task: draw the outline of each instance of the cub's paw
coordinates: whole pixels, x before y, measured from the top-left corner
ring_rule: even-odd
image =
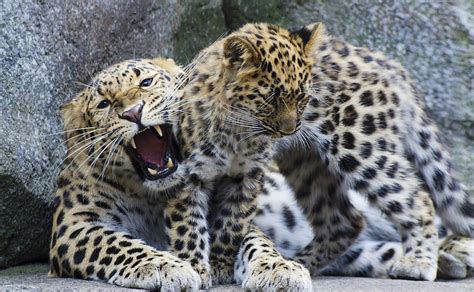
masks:
[[[474,239],[466,237],[451,235],[441,243],[438,265],[438,277],[444,278],[459,279],[465,278],[474,275]]]
[[[224,261],[217,261],[213,260],[212,262],[211,260],[211,271],[213,282],[216,284],[228,284],[233,282],[234,280],[233,275],[234,277],[234,271],[232,265],[227,263]]]
[[[176,259],[170,260],[154,260],[150,262],[141,264],[134,268],[130,268],[130,271],[125,270],[122,276],[118,276],[114,279],[113,277],[109,282],[126,287],[148,289],[160,289],[160,291],[198,290],[201,285],[201,279],[197,272],[193,269],[189,263]]]
[[[389,277],[393,278],[402,279],[417,280],[421,280],[434,281],[436,277],[437,269],[437,263],[433,259],[423,258],[416,258],[415,255],[405,255],[398,259],[392,266],[389,271]]]
[[[242,288],[253,290],[272,291],[280,290],[283,291],[312,291],[312,284],[311,277],[308,270],[298,263],[278,257],[279,258],[265,258],[253,261],[248,266],[248,270],[243,277]]]
[[[212,278],[210,273],[210,269],[209,265],[196,265],[195,264],[194,269],[198,274],[201,280],[200,290],[201,289],[207,289],[211,288],[213,282],[213,278]]]

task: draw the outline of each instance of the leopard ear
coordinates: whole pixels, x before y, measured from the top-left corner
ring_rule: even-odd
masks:
[[[311,56],[316,49],[317,45],[321,43],[325,35],[325,28],[323,24],[318,22],[303,27],[300,29],[291,33],[294,38],[298,38],[302,45],[306,56]]]
[[[173,59],[169,58],[163,58],[159,57],[157,58],[151,59],[150,62],[154,65],[158,66],[164,69],[172,75],[174,76],[183,72],[182,68],[178,65],[177,65]]]
[[[257,50],[249,40],[245,37],[236,35],[237,36],[231,36],[226,39],[223,46],[224,52],[224,56],[229,69],[237,71],[241,73],[252,71],[259,67],[259,64],[261,60],[260,56]]]

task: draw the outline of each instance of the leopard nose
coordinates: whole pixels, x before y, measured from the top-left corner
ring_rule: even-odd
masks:
[[[122,113],[121,118],[128,120],[137,124],[139,124],[141,123],[142,111],[144,104],[143,102],[140,103],[134,106],[130,109]]]
[[[296,130],[297,126],[297,120],[295,119],[281,119],[279,123],[279,132],[284,135],[289,135],[293,134]]]

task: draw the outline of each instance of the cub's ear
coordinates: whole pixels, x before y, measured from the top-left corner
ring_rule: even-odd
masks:
[[[64,127],[65,131],[68,131],[80,128],[82,128],[83,120],[82,116],[83,114],[83,103],[82,101],[87,90],[84,90],[78,94],[73,100],[67,103],[60,106],[60,112],[63,118],[64,122]]]
[[[323,24],[318,22],[303,27],[300,29],[291,33],[294,38],[298,38],[302,42],[304,51],[306,56],[311,56],[316,49],[317,45],[321,43],[325,35],[325,28]]]
[[[173,59],[169,58],[163,58],[160,57],[152,59],[149,61],[154,65],[158,66],[162,68],[174,76],[183,72],[182,68],[178,65],[177,65]]]
[[[242,36],[231,36],[225,40],[223,46],[224,52],[224,56],[227,62],[228,67],[232,70],[238,71],[240,73],[249,73],[254,70],[258,68],[261,60],[260,56],[258,52],[254,46],[246,37]]]

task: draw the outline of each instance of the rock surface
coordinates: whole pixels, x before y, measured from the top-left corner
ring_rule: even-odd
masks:
[[[62,128],[57,108],[71,98],[99,70],[115,62],[135,57],[171,56],[185,64],[196,52],[227,32],[238,27],[245,22],[267,21],[293,28],[316,21],[324,21],[329,33],[356,44],[383,51],[402,62],[419,83],[420,90],[425,93],[428,108],[441,126],[461,177],[472,191],[474,187],[472,176],[474,169],[474,136],[473,49],[474,37],[473,4],[469,1],[388,1],[366,2],[337,0],[333,1],[283,0],[254,1],[232,0],[155,1],[151,0],[117,1],[63,1],[3,0],[0,12],[0,63],[3,70],[0,76],[0,141],[0,268],[28,261],[47,259],[49,235],[50,205],[59,164],[64,156],[60,133]]]
[[[451,291],[462,292],[472,292],[474,288],[474,278],[464,280],[444,282],[431,282],[399,280],[344,277],[321,277],[313,279],[313,291],[330,291],[334,292],[357,291],[390,292],[418,292],[422,291],[439,292]],[[0,272],[0,290],[37,290],[60,291],[95,291],[99,290],[104,291],[144,291],[139,289],[126,289],[101,282],[62,278],[49,278],[46,276],[47,270],[47,265],[28,265],[8,269]],[[235,285],[218,285],[209,290],[212,291],[225,291],[229,292],[238,291],[246,291]]]

